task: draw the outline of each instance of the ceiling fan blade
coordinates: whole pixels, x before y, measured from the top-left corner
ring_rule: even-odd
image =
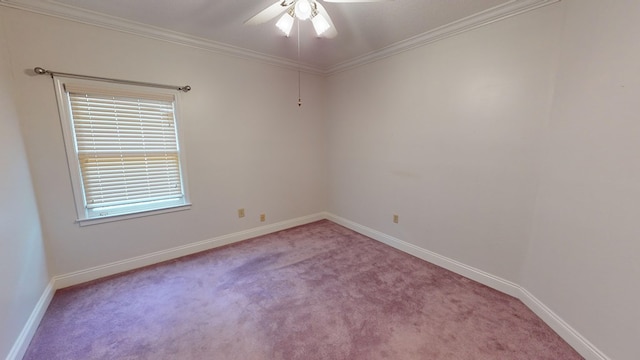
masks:
[[[317,9],[319,13],[320,14],[326,19],[330,26],[325,32],[320,35],[320,37],[329,38],[333,38],[338,35],[337,34],[337,30],[325,8],[318,2],[316,2]]]
[[[322,0],[329,3],[356,3],[375,2],[383,2],[394,1],[392,0]]]
[[[251,18],[245,21],[244,24],[249,25],[256,25],[264,23],[276,17],[285,11],[290,5],[290,3],[286,1],[278,0],[273,4],[263,10]],[[286,4],[289,3],[289,5]]]

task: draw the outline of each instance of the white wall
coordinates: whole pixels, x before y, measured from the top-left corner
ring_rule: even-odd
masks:
[[[553,310],[613,359],[640,359],[640,309],[640,124],[640,2],[633,0],[606,1],[594,0],[566,0],[567,14],[555,95],[548,131],[543,142],[543,156],[540,172],[540,184],[531,243],[527,258],[522,284]]]
[[[3,26],[0,27],[0,242],[0,358],[9,353],[51,278],[47,270],[46,259],[37,209],[28,165],[12,94],[13,83],[9,69],[9,61]]]
[[[637,341],[640,337],[640,256],[638,217],[640,210],[640,169],[637,165],[640,152],[640,41],[640,2],[628,0],[615,2],[567,0],[328,78],[329,128],[330,212],[519,284],[611,359],[640,359]],[[391,222],[394,212],[400,215],[399,225]]]
[[[411,243],[517,283],[525,253],[537,182],[536,163],[540,134],[549,110],[556,60],[557,33],[561,30],[562,15],[555,5],[493,24],[328,78],[329,118],[330,212]],[[392,224],[393,213],[399,214],[399,224]]]
[[[324,103],[320,77],[303,74],[304,106],[297,107],[297,72],[183,46],[3,7],[0,11],[6,28],[17,95],[16,99],[32,168],[33,180],[54,275],[65,274],[260,226],[259,213],[267,213],[267,224],[313,214],[325,209],[326,161],[321,107]],[[193,206],[191,210],[111,223],[81,227],[74,223],[75,213],[60,124],[51,79],[27,74],[35,65],[58,71],[170,84],[190,84],[194,90],[182,96],[183,148],[187,150],[188,182]],[[237,208],[245,208],[247,217],[238,220],[236,213]]]

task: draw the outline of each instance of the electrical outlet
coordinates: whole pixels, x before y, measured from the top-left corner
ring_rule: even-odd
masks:
[[[238,217],[241,218],[245,217],[245,209],[243,208],[239,209],[238,210]]]
[[[264,214],[260,214],[260,221],[262,222],[266,221],[266,214],[262,213]]]
[[[394,214],[393,217],[393,222],[397,224],[398,222],[399,224],[399,216],[396,214]]]

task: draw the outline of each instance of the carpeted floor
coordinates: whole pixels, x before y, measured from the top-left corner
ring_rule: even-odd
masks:
[[[577,353],[518,300],[404,253],[325,220],[85,284],[57,291],[23,359],[219,359],[223,360],[280,359],[398,359],[510,359],[583,359]]]

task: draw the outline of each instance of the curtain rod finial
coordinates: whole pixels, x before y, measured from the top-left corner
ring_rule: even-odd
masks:
[[[44,69],[40,67],[35,67],[34,70],[35,73],[39,75],[47,74],[48,73],[47,70]]]

